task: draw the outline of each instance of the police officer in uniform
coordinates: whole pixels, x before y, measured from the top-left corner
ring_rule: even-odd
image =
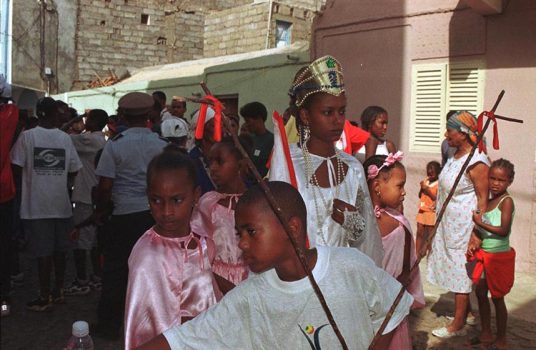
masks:
[[[146,127],[147,120],[155,102],[150,94],[138,92],[131,92],[122,97],[118,102],[119,112],[123,114],[129,128],[120,133],[105,145],[95,173],[100,178],[97,190],[97,217],[103,214],[110,200],[113,202],[113,210],[103,248],[104,262],[102,276],[102,290],[98,308],[98,323],[91,333],[96,336],[109,339],[119,339],[124,316],[124,308],[128,278],[128,259],[134,245],[140,236],[154,224],[148,205],[146,193],[146,173],[147,167],[152,158],[161,152],[168,142]]]

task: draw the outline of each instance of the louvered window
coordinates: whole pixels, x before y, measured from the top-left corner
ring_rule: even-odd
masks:
[[[449,110],[467,110],[475,114],[479,113],[482,109],[483,81],[483,70],[480,63],[470,62],[472,63],[440,64],[430,64],[414,65],[412,73],[412,90],[410,136],[410,151],[419,152],[431,152],[436,153],[440,152],[440,145],[444,138],[446,115]]]

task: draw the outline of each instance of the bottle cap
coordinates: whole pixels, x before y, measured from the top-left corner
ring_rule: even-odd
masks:
[[[89,333],[89,326],[87,322],[85,321],[77,321],[73,323],[72,328],[72,335],[78,337],[83,337],[88,335]]]

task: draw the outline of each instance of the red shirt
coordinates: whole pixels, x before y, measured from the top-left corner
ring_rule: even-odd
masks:
[[[15,196],[15,187],[11,165],[10,150],[17,125],[19,116],[18,108],[13,104],[2,104],[0,107],[0,203],[4,203],[14,198]]]
[[[370,136],[370,133],[360,128],[353,125],[346,119],[344,126],[344,132],[347,139],[346,146],[344,150],[346,153],[353,154],[358,151],[361,147],[365,145],[368,140]]]

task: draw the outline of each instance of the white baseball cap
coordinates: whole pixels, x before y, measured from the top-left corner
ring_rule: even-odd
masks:
[[[183,120],[179,118],[170,118],[162,121],[161,126],[161,135],[166,138],[171,137],[177,138],[184,137],[188,135],[189,127],[187,123]]]

